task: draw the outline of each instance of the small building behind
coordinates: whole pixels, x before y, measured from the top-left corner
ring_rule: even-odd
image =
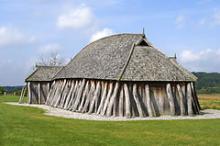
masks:
[[[36,70],[30,75],[26,78],[25,82],[27,83],[28,93],[29,100],[28,103],[31,104],[43,104],[46,102],[47,96],[50,90],[52,82],[51,81],[56,74],[62,67],[63,66],[36,66]]]

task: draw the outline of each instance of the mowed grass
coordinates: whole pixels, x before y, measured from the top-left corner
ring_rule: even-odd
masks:
[[[220,110],[220,94],[202,94],[198,95],[199,97],[199,101],[202,109],[216,109]]]
[[[40,109],[28,107],[22,107],[4,104],[4,101],[17,101],[18,98],[9,96],[5,97],[1,96],[0,99],[0,146],[58,146],[56,145],[64,146],[106,146],[110,145],[131,146],[137,146],[141,145],[145,146],[152,145],[202,145],[207,146],[216,145],[220,145],[220,119],[212,120],[186,120],[164,121],[140,121],[118,122],[91,121],[68,119],[53,117],[43,115],[44,111]]]

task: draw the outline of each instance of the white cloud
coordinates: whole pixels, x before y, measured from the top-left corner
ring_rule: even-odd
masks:
[[[205,71],[209,72],[220,71],[220,49],[205,49],[203,50],[196,51],[188,50],[183,50],[180,55],[180,62],[189,68],[190,70],[195,71]]]
[[[175,23],[177,27],[177,28],[181,28],[185,25],[186,21],[186,17],[183,15],[178,15],[176,18]]]
[[[49,44],[48,44],[39,48],[39,52],[43,54],[47,54],[56,53],[62,49],[62,48],[59,44],[53,43]]]
[[[195,61],[200,59],[200,55],[196,54],[195,54],[190,50],[185,50],[181,53],[181,57],[180,55],[181,59],[180,57],[181,61],[186,62],[190,62]]]
[[[95,32],[91,37],[90,42],[92,42],[101,38],[114,34],[114,33],[111,29],[107,28],[104,28],[103,30]]]
[[[16,29],[15,28],[11,28],[3,26],[0,26],[0,47],[2,47],[10,45],[15,45],[27,43],[30,43],[36,40],[35,39],[33,36],[27,36],[22,33]]]
[[[82,5],[78,7],[70,10],[65,13],[64,13],[58,17],[57,22],[57,26],[61,28],[71,28],[76,29],[85,27],[91,25],[93,22],[94,17],[92,12],[89,6]]]

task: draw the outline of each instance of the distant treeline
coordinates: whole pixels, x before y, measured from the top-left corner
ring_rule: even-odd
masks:
[[[4,94],[5,93],[9,94],[20,95],[21,91],[23,87],[24,86],[4,86],[0,87],[0,94]]]
[[[198,79],[196,85],[196,86],[198,93],[220,93],[220,73],[212,73],[198,72],[194,72],[192,73],[198,77]]]

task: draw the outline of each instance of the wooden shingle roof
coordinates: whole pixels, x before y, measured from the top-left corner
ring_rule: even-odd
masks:
[[[75,78],[99,79],[108,80],[135,81],[195,81],[197,78],[191,73],[185,69],[177,63],[175,63],[157,49],[152,46],[148,41],[143,34],[120,34],[116,35],[113,35],[96,41],[88,45],[84,48],[64,67],[55,75],[54,79]]]
[[[42,81],[51,81],[58,71],[61,71],[59,70],[63,67],[61,66],[37,66],[35,71],[30,75],[27,77],[25,81],[27,82]]]

